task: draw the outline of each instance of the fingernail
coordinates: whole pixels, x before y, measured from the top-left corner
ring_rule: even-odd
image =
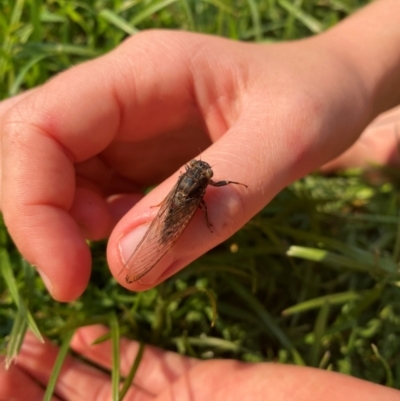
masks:
[[[52,294],[53,290],[53,285],[49,278],[48,277],[41,269],[36,266],[36,268],[44,283],[46,288],[47,288],[50,294]]]
[[[122,259],[125,265],[135,250],[137,246],[149,228],[149,224],[145,224],[135,228],[134,230],[126,234],[120,239],[119,244],[120,251]]]
[[[132,231],[123,236],[119,242],[119,247],[122,260],[126,265],[149,228],[149,224],[145,224],[137,227]],[[157,263],[152,264],[151,257],[147,259],[149,260],[147,267],[151,268],[147,274],[137,281],[142,284],[153,284],[174,261],[174,256],[172,251],[168,251]],[[149,244],[149,254],[153,253],[155,262],[158,258],[156,251],[158,245],[157,241],[153,244]],[[128,263],[127,269],[134,267],[136,265]],[[136,258],[133,257],[133,263]]]

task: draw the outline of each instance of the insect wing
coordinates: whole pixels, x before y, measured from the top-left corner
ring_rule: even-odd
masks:
[[[133,253],[126,263],[126,267],[128,270],[126,277],[126,282],[131,283],[140,279],[154,267],[157,263],[174,244],[178,239],[190,221],[200,203],[201,199],[187,199],[187,201],[179,205],[174,205],[174,200],[180,183],[180,179],[161,204],[159,212],[151,224],[149,228]],[[168,215],[168,224],[166,221]]]

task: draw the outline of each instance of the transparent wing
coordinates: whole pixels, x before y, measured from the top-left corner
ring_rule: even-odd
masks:
[[[176,194],[180,181],[180,179],[161,204],[159,212],[126,264],[128,271],[126,278],[126,283],[131,283],[140,279],[154,267],[157,263],[174,244],[185,229],[193,216],[202,199],[187,199],[183,204],[174,204]]]

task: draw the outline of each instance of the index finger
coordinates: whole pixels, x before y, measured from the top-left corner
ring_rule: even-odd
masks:
[[[57,95],[68,92],[66,86],[76,79],[75,72],[70,71],[27,97],[13,107],[5,118],[2,131],[2,206],[5,222],[17,246],[26,259],[37,266],[53,296],[62,301],[73,299],[80,295],[87,283],[90,271],[90,252],[77,224],[69,213],[75,198],[75,176],[74,163],[84,160],[101,151],[111,139],[118,126],[118,109],[104,87],[98,88],[94,85],[83,94],[78,91],[71,90],[67,98]],[[93,98],[99,98],[96,108],[89,106],[93,102]],[[87,73],[86,65],[82,70],[82,76]],[[92,132],[98,132],[94,142]]]
[[[18,248],[28,261],[36,265],[53,296],[60,301],[69,301],[79,296],[86,286],[89,278],[91,259],[89,250],[77,224],[69,212],[74,203],[76,191],[74,164],[84,161],[102,152],[114,139],[135,141],[163,130],[169,130],[181,124],[188,109],[181,106],[187,102],[188,92],[178,81],[185,80],[185,71],[177,69],[176,65],[154,62],[159,59],[158,50],[144,52],[152,35],[134,37],[109,55],[81,65],[61,74],[13,106],[2,119],[2,195],[1,204],[6,224]],[[155,102],[162,91],[165,102]],[[171,108],[183,111],[171,113]],[[131,58],[136,60],[133,68]],[[155,113],[159,118],[151,118]],[[147,75],[143,79],[143,70]]]

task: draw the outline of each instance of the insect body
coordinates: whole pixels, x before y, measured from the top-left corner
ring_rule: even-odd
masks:
[[[126,278],[126,283],[131,283],[138,280],[148,273],[174,244],[186,228],[198,207],[202,208],[205,214],[207,225],[211,230],[212,225],[208,220],[206,204],[203,199],[208,185],[219,187],[231,184],[235,184],[247,186],[238,182],[224,180],[216,182],[212,180],[213,172],[209,164],[200,160],[191,160],[185,168],[187,170],[179,177],[178,181],[165,199],[161,202],[159,211],[152,223],[126,264],[128,271]]]

